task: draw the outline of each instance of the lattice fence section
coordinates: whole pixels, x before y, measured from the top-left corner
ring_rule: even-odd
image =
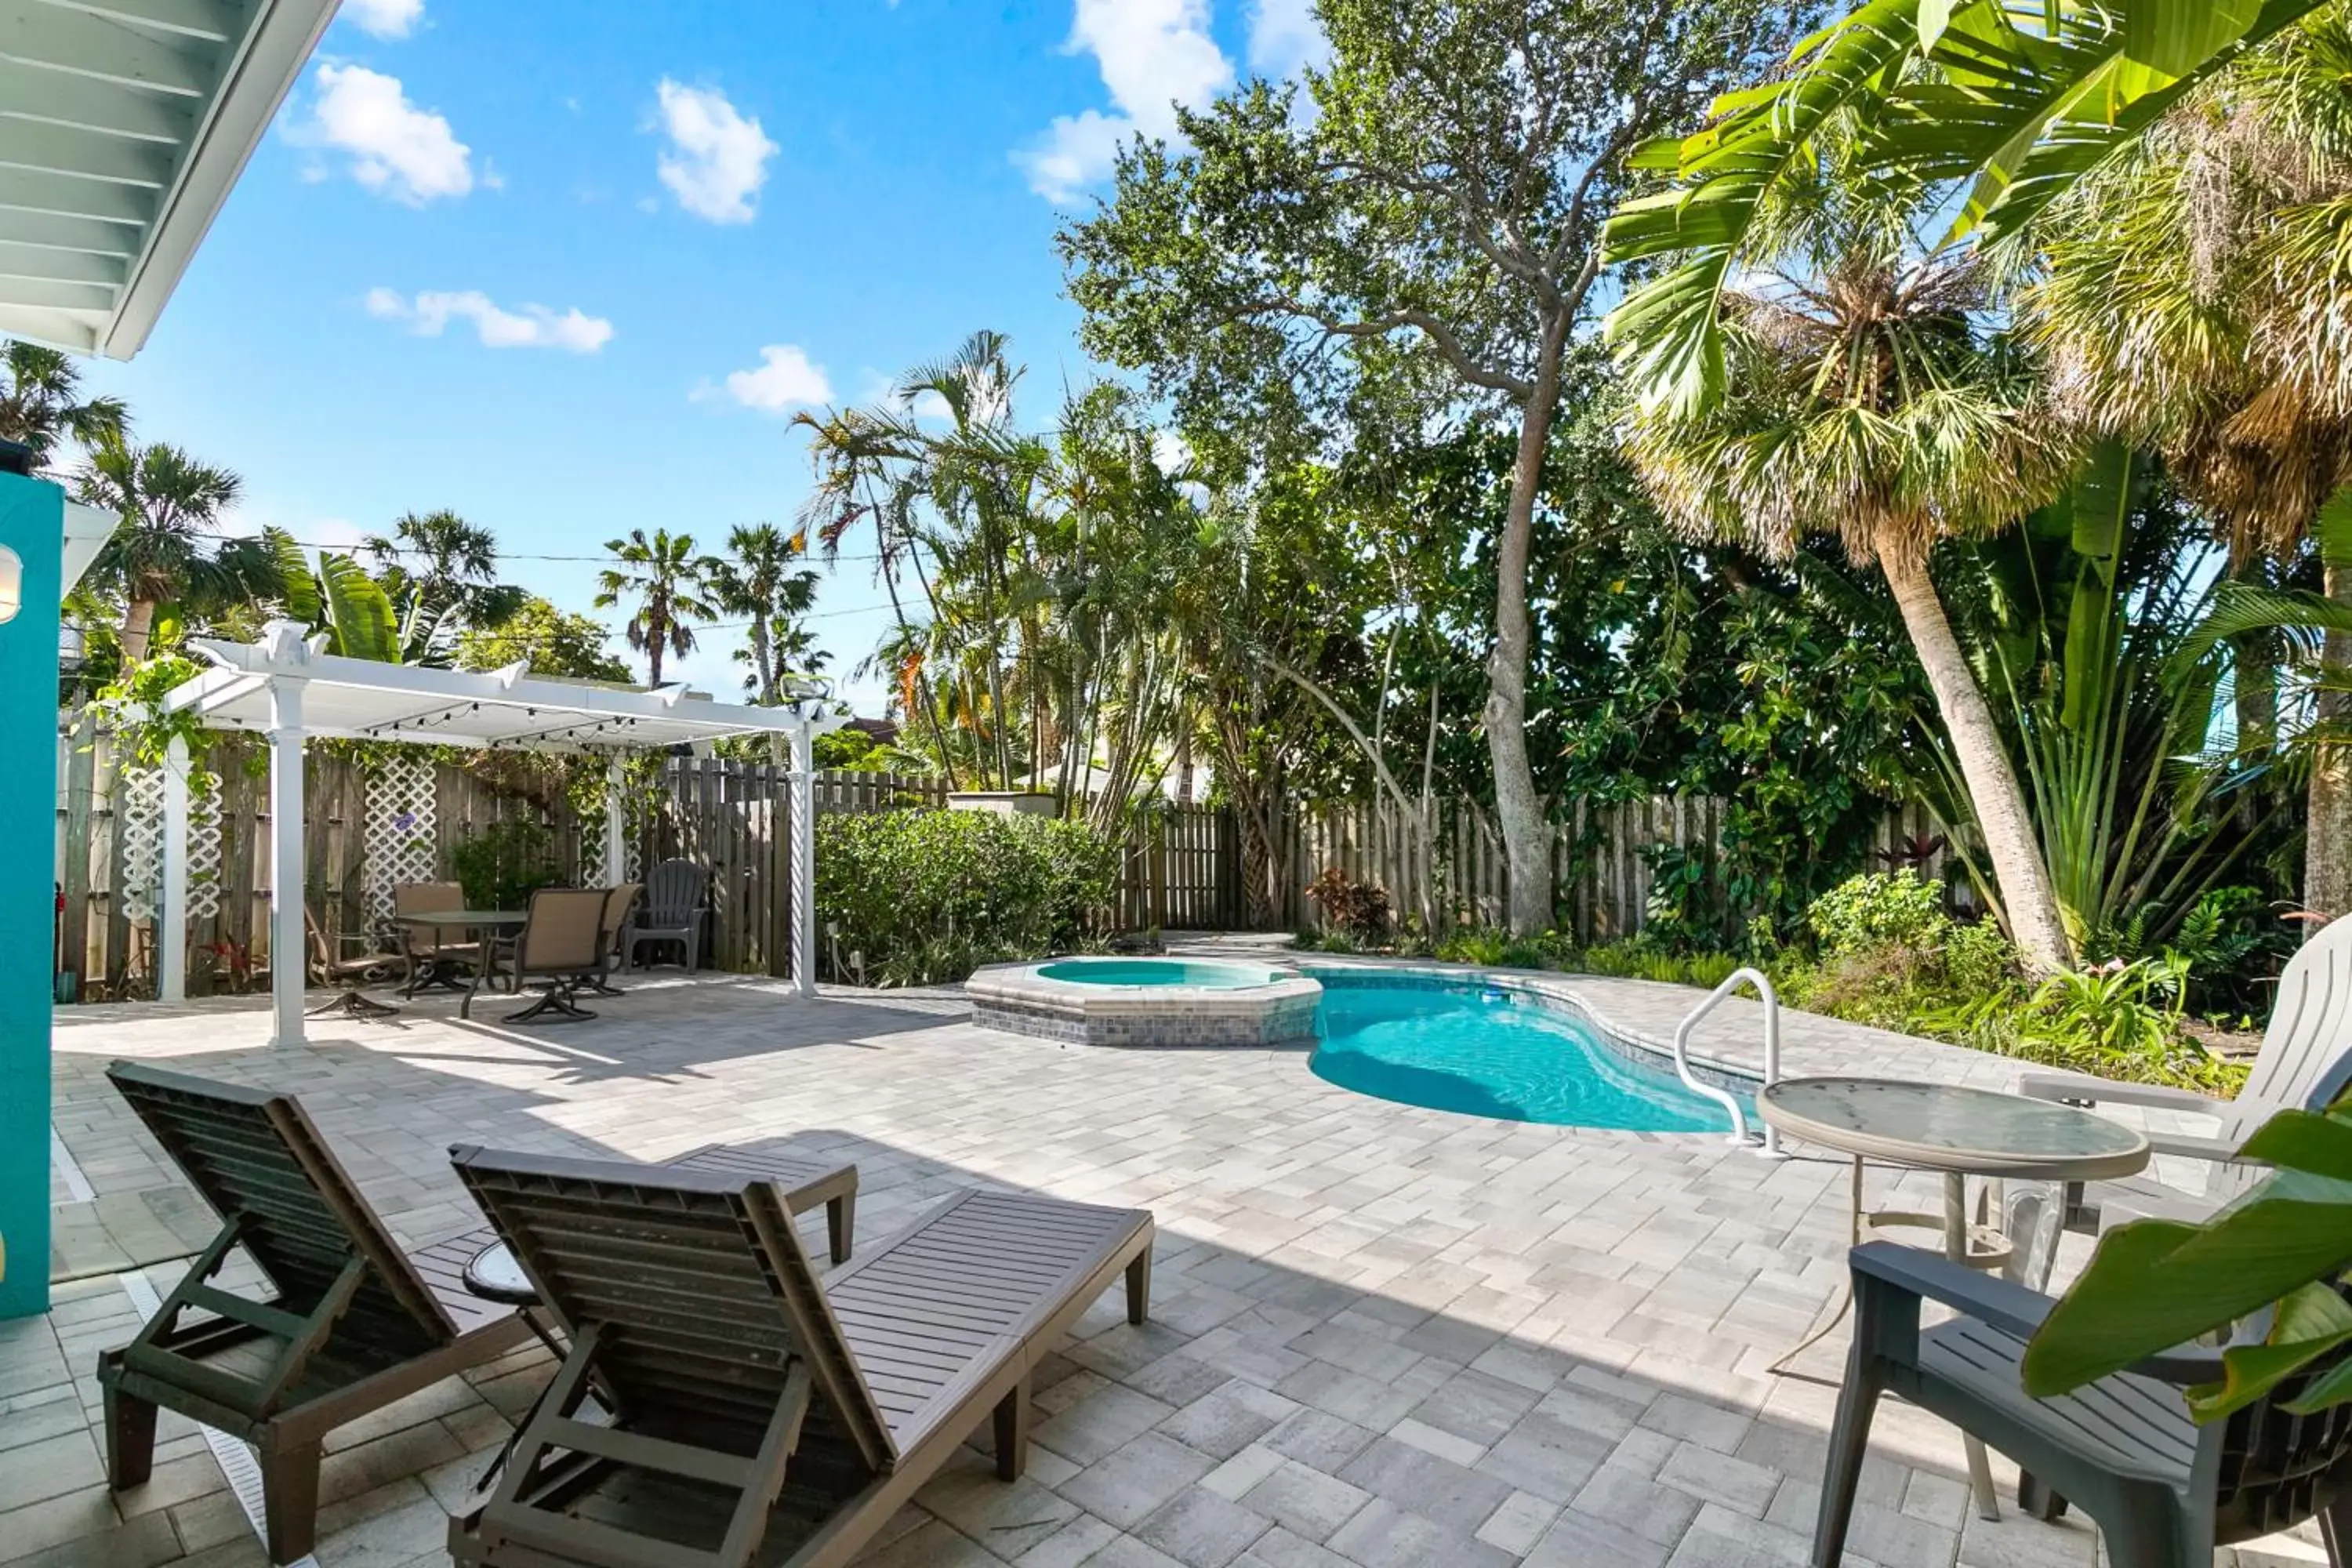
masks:
[[[436,769],[426,755],[396,752],[369,777],[366,795],[363,895],[371,922],[387,921],[393,913],[394,889],[404,884],[437,880],[439,857],[436,836]]]
[[[163,881],[165,786],[163,769],[136,767],[124,770],[117,778],[117,821],[122,863],[121,891],[124,911],[135,919],[152,920],[160,915]],[[222,849],[218,779],[200,773],[189,788],[186,841],[189,862],[185,912],[194,919],[213,919],[220,910]]]

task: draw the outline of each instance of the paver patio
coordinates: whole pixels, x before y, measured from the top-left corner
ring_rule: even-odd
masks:
[[[1139,1051],[1070,1047],[976,1029],[954,993],[836,994],[803,1003],[772,982],[637,982],[594,1023],[531,1030],[457,1022],[450,1003],[418,1003],[394,1026],[331,1024],[305,1049],[271,1051],[263,1000],[61,1010],[57,1031],[58,1202],[171,1186],[174,1178],[101,1075],[116,1056],[297,1092],[400,1239],[417,1245],[477,1225],[445,1160],[453,1142],[654,1160],[719,1139],[858,1163],[861,1239],[880,1237],[956,1188],[981,1183],[1154,1209],[1160,1226],[1151,1323],[1127,1327],[1114,1291],[1045,1376],[1029,1476],[1008,1488],[969,1449],[863,1560],[876,1568],[1218,1568],[1758,1567],[1804,1563],[1843,1345],[1833,1336],[1788,1378],[1764,1370],[1825,1303],[1843,1269],[1844,1165],[1825,1157],[1769,1163],[1709,1136],[1644,1135],[1489,1121],[1375,1101],[1321,1082],[1299,1051]],[[265,1560],[200,1433],[166,1414],[152,1482],[115,1499],[102,1484],[93,1368],[99,1349],[128,1339],[138,1316],[117,1278],[64,1284],[48,1317],[0,1325],[0,1563],[229,1567]],[[326,1465],[320,1563],[338,1568],[444,1563],[445,1509],[468,1488],[551,1368],[536,1351],[420,1395],[341,1434]],[[1955,1432],[1916,1410],[1883,1409],[1852,1539],[1860,1558],[1893,1568],[2052,1568],[2096,1561],[2091,1529],[1969,1514]],[[2003,1087],[2018,1064],[1821,1020],[1790,1019],[1786,1071],[1852,1069]],[[1571,985],[1620,1026],[1663,1039],[1692,995],[1665,986],[1577,979]],[[1710,1025],[1701,1043],[1727,1060],[1753,1055],[1754,1015],[1741,1003]],[[2248,1564],[2316,1558],[2316,1547],[2284,1540],[2235,1554]]]

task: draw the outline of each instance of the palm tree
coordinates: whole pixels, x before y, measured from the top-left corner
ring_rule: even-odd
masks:
[[[701,595],[716,562],[697,552],[693,536],[657,529],[649,540],[643,529],[634,529],[626,540],[611,540],[605,546],[620,564],[601,572],[595,608],[620,606],[625,596],[634,598],[635,606],[625,630],[629,646],[647,656],[650,686],[660,687],[667,655],[690,653],[696,646],[694,622],[715,620],[718,612]]]
[[[29,446],[37,469],[48,466],[60,443],[69,438],[90,449],[124,439],[129,423],[125,407],[120,399],[103,397],[84,399],[79,395],[79,371],[70,357],[59,350],[10,339],[0,352],[0,369],[5,369],[5,382],[0,384],[0,438]]]
[[[521,587],[498,582],[499,548],[491,530],[469,522],[452,510],[441,510],[426,513],[407,512],[394,521],[392,536],[369,536],[360,547],[386,573],[395,597],[413,595],[421,609],[435,619],[451,616],[468,626],[491,629],[518,608],[527,594]]]
[[[84,502],[116,513],[121,521],[93,564],[93,574],[121,595],[125,608],[120,635],[124,660],[134,664],[145,659],[156,607],[210,584],[221,568],[206,547],[206,538],[218,525],[222,512],[237,500],[242,481],[234,472],[196,461],[180,447],[162,443],[137,448],[122,439],[110,439],[95,448],[78,488]]]
[[[1921,254],[1910,239],[1904,191],[1864,186],[1839,143],[1825,141],[1809,180],[1788,179],[1752,235],[1758,247],[1743,259],[1753,285],[1727,294],[1724,393],[1686,411],[1665,400],[1637,412],[1628,428],[1627,448],[1672,522],[1695,538],[1740,536],[1769,555],[1785,559],[1805,537],[1835,534],[1856,563],[1882,570],[1934,692],[1986,847],[2011,933],[2028,969],[2044,974],[2066,966],[2072,949],[2015,767],[1927,569],[1938,540],[2003,527],[2055,491],[2080,449],[2032,405],[2032,380],[2013,352],[1985,339],[1978,324],[1986,292],[1975,267]]]
[[[2216,520],[2240,579],[2266,585],[2299,552],[2330,500],[2352,482],[2352,108],[2340,85],[2352,74],[2352,22],[2332,11],[2286,31],[2153,127],[2124,155],[2080,184],[2052,210],[2042,275],[2021,295],[2021,324],[2050,361],[2062,410],[2088,427],[2158,447],[2187,492]],[[2344,695],[2352,668],[2352,637],[2336,630],[2320,647],[2322,672],[2313,687],[2315,746],[2307,787],[2305,906],[2326,915],[2352,913],[2352,754],[2336,737],[2352,710]],[[2242,740],[2276,730],[2278,628],[2251,623],[2237,639]],[[2330,533],[2320,541],[2326,591],[2336,605],[2352,610],[2352,566]]]
[[[774,705],[787,654],[805,668],[814,650],[812,638],[796,624],[814,605],[818,573],[799,564],[806,559],[806,532],[785,533],[771,523],[736,525],[728,538],[729,557],[719,559],[709,575],[709,590],[722,610],[750,617],[749,659],[753,668],[746,686],[759,705]]]

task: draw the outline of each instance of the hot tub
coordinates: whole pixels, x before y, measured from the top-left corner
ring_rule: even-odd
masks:
[[[1311,1042],[1322,989],[1318,982],[1275,965],[1218,960],[1102,957],[991,966],[978,971],[967,984],[978,1024],[1003,1030],[1089,1045],[1135,1047],[1270,1047]]]

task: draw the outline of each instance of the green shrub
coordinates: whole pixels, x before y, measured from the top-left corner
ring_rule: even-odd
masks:
[[[1118,848],[1084,823],[969,812],[923,810],[824,816],[819,821],[815,871],[817,918],[841,955],[862,952],[868,978],[886,984],[945,983],[963,978],[982,963],[1076,951],[1096,934],[1117,884]]]
[[[1944,911],[1941,888],[1914,872],[1863,874],[1851,879],[1816,899],[1807,910],[1807,921],[1827,959],[1894,947],[1922,949],[1937,945],[1954,923]]]
[[[555,863],[551,834],[538,822],[516,818],[493,824],[452,849],[453,870],[469,909],[517,910],[526,909],[530,894],[538,889],[561,885],[567,879]]]

